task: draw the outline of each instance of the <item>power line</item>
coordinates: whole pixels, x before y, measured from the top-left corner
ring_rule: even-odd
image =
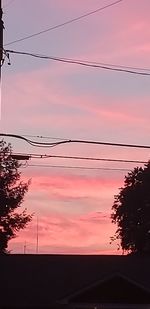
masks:
[[[53,147],[59,145],[57,144],[61,144],[65,143],[64,144],[68,142],[67,140],[63,140],[59,142],[53,142],[49,143],[41,142],[43,143],[35,141],[34,141],[24,137],[24,136],[19,135],[15,134],[0,133],[0,136],[5,137],[15,138],[18,139],[22,140],[26,142],[32,146],[39,147]]]
[[[72,23],[82,19],[99,12],[103,10],[113,6],[120,3],[121,2],[125,0],[119,0],[114,2],[113,2],[109,4],[87,13],[74,18],[67,21],[54,26],[50,27],[46,29],[32,34],[19,39],[17,39],[13,41],[6,43],[5,46],[6,46],[23,41],[40,35],[45,33],[59,28]]]
[[[150,68],[137,67],[133,66],[128,66],[117,64],[106,63],[93,61],[86,60],[80,59],[67,58],[61,57],[50,56],[34,53],[26,52],[11,50],[5,50],[6,53],[9,53],[22,55],[31,56],[37,58],[51,60],[61,61],[73,63],[75,62],[75,64],[81,64],[79,63],[94,65],[104,66],[120,68],[135,70],[148,71],[149,73],[150,69]]]
[[[38,147],[54,147],[59,145],[75,143],[88,144],[96,145],[111,146],[133,148],[146,149],[150,149],[150,145],[129,144],[123,143],[118,143],[108,142],[89,140],[72,139],[66,140],[62,140],[62,141],[47,143],[49,142],[39,142],[28,139],[20,135],[3,133],[0,133],[0,136],[4,137],[8,137],[13,138],[20,139],[28,143],[33,146]]]
[[[49,165],[39,164],[27,164],[26,167],[35,167],[50,168],[56,168],[69,169],[73,169],[88,170],[97,170],[118,171],[129,171],[132,169],[117,168],[113,168],[97,167],[91,167],[77,166],[73,166],[57,165],[51,165],[47,164]]]
[[[48,136],[38,135],[24,134],[21,135],[24,137],[31,137],[35,138],[44,139],[59,140],[65,140],[68,138],[54,137]]]
[[[28,52],[17,51],[11,50],[5,50],[5,51],[8,55],[9,53],[21,55],[29,56],[41,59],[50,60],[66,63],[70,64],[74,64],[87,67],[98,68],[106,70],[121,72],[123,72],[138,75],[146,76],[150,76],[150,73],[146,72],[144,72],[136,71],[136,68],[132,68],[131,66],[131,69],[125,68],[125,66],[122,66],[122,69],[121,67],[113,64],[109,66],[105,64],[100,64],[92,62],[81,61],[73,59],[72,60],[68,58],[62,58],[49,56],[37,54],[32,53]],[[144,68],[139,69],[139,70],[144,71]],[[145,69],[145,71],[149,71],[150,69]]]
[[[62,57],[58,57],[59,58],[65,60],[74,61],[74,60],[78,62],[83,62],[93,64],[103,65],[108,66],[122,68],[136,70],[150,71],[150,68],[145,68],[134,66],[129,66],[117,64],[105,63],[93,61],[86,60],[80,59],[66,58]],[[54,58],[58,58],[56,57],[54,57]]]
[[[22,134],[23,137],[29,137],[43,139],[59,140],[63,141],[64,140],[65,141],[70,139],[66,137],[60,137],[56,136],[58,137],[54,137],[47,135],[49,136],[42,135],[38,135],[26,134]]]
[[[79,160],[96,161],[112,162],[125,163],[129,163],[146,164],[147,162],[148,161],[136,160],[116,159],[106,158],[88,157],[78,156],[58,155],[52,155],[40,154],[36,154],[18,153],[14,153],[11,155],[15,156],[19,156],[28,157],[31,159],[46,159],[50,158],[67,159]]]

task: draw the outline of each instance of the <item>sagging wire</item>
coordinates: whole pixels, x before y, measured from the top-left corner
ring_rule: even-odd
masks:
[[[2,133],[0,133],[0,136],[5,137],[15,138],[20,139],[28,143],[32,146],[39,147],[54,147],[59,145],[75,143],[88,144],[96,145],[111,146],[122,147],[133,148],[146,149],[150,149],[150,145],[131,144],[121,143],[108,142],[89,140],[71,139],[48,143],[49,142],[39,142],[28,139],[23,136],[14,134]]]
[[[65,140],[58,142],[51,142],[53,143],[45,142],[39,142],[31,140],[23,136],[15,134],[0,133],[0,136],[4,137],[8,137],[13,138],[20,139],[26,142],[32,146],[39,147],[54,147],[60,144],[64,144],[69,142],[71,140]]]

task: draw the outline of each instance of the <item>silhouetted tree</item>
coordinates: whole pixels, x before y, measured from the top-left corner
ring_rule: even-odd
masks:
[[[147,253],[150,254],[150,160],[143,168],[141,167],[134,168],[134,170],[130,172],[125,177],[124,183],[124,187],[120,189],[119,194],[115,196],[114,203],[112,207],[112,212],[111,219],[112,217],[112,222],[117,224],[118,226],[114,237],[112,237],[112,240],[119,239],[123,251],[127,251],[129,253],[136,253],[143,254]]]
[[[26,209],[22,212],[16,212],[14,211],[20,207],[23,200],[25,194],[28,190],[29,183],[24,183],[20,181],[21,174],[18,170],[21,165],[18,161],[12,157],[12,149],[10,144],[7,145],[5,141],[0,141],[0,254],[8,253],[7,249],[8,243],[12,238],[16,237],[16,233],[21,229],[25,228],[28,222],[30,222],[32,218],[32,215],[27,215]]]

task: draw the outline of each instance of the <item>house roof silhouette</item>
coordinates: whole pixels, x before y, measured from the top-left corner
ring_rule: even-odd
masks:
[[[123,305],[128,304],[150,304],[150,257],[132,256],[108,256],[101,255],[97,256],[91,255],[86,256],[78,255],[9,255],[7,256],[0,256],[0,266],[1,270],[0,281],[0,308],[18,308],[29,307],[42,308],[69,307],[77,308],[79,303],[80,305],[91,304],[98,304],[103,303],[114,304],[118,303]]]

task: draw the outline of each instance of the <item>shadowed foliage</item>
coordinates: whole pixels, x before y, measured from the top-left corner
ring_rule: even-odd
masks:
[[[150,254],[150,161],[143,167],[136,167],[133,171],[129,172],[124,181],[124,187],[120,189],[119,194],[115,196],[114,203],[112,207],[113,212],[111,216],[112,222],[117,224],[118,226],[117,230],[114,237],[112,237],[112,241],[113,240],[119,239],[123,251],[126,251],[130,253],[146,254]]]
[[[15,237],[17,232],[21,229],[25,228],[28,222],[30,222],[32,218],[32,215],[27,215],[26,210],[19,212],[15,212],[21,205],[23,201],[25,193],[28,191],[29,182],[25,183],[20,181],[21,174],[18,169],[22,165],[18,161],[12,157],[12,149],[10,144],[7,145],[5,141],[0,141],[0,254],[8,253],[7,247],[9,241]]]

